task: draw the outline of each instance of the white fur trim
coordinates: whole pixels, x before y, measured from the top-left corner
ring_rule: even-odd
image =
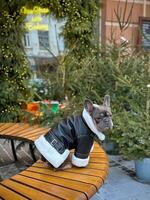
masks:
[[[35,144],[40,153],[45,157],[47,161],[51,163],[55,168],[57,168],[65,161],[68,156],[70,152],[68,149],[65,150],[63,154],[60,154],[54,147],[50,145],[48,141],[47,141],[43,135],[39,137],[35,142]]]
[[[84,167],[88,165],[89,161],[89,157],[85,159],[77,158],[74,154],[72,157],[72,164],[78,167]]]
[[[86,109],[84,108],[82,115],[88,126],[91,130],[91,131],[95,133],[100,140],[104,140],[105,139],[105,135],[96,129],[96,128],[92,119],[92,118]],[[94,106],[96,106],[95,103]]]

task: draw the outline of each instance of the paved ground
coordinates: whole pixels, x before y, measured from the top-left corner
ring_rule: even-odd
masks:
[[[110,169],[109,174],[104,185],[101,188],[97,194],[90,199],[93,200],[150,200],[150,185],[148,184],[144,184],[137,181],[135,176],[134,169],[134,163],[130,161],[125,161],[119,156],[110,156]]]
[[[14,163],[3,166],[0,166],[0,181],[1,181],[17,174],[21,171],[26,169],[27,167],[28,166],[24,166],[23,163],[19,162],[20,163]]]

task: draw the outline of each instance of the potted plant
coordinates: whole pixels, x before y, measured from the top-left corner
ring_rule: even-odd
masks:
[[[150,108],[150,100],[149,96],[150,92],[150,85],[146,85],[148,86],[147,98],[145,106],[141,105],[142,106],[138,106],[135,99],[131,100],[133,101],[129,110],[125,110],[120,113],[116,118],[118,132],[120,132],[120,136],[119,134],[115,139],[119,145],[120,153],[124,155],[125,158],[130,159],[135,161],[135,170],[137,178],[141,181],[150,183],[150,112],[149,114]],[[133,103],[137,105],[133,106]],[[146,108],[144,111],[144,107]]]
[[[141,180],[145,182],[150,182],[150,120],[150,88],[148,84],[150,80],[149,58],[148,53],[132,51],[131,56],[127,50],[127,56],[123,56],[121,53],[117,60],[116,65],[113,67],[114,71],[115,83],[114,89],[112,95],[112,108],[114,127],[112,135],[112,139],[118,144],[119,151],[125,158],[130,159],[135,161],[135,168],[137,177]]]
[[[120,152],[125,158],[136,161],[135,162],[135,167],[136,175],[138,179],[144,182],[150,182],[150,116],[145,112],[146,113],[136,112],[131,112],[133,111],[128,112],[124,111],[118,119],[116,119],[117,123],[117,128],[119,132],[119,135],[115,139],[118,144]]]

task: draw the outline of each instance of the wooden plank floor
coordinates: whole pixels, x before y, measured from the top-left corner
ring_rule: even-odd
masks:
[[[14,176],[7,180],[0,182],[0,199],[13,200],[35,199],[38,200],[44,199],[45,200],[61,199],[66,200],[85,200],[91,198],[97,191],[103,183],[108,173],[108,159],[105,153],[96,143],[93,152],[91,153],[89,165],[85,168],[78,168],[74,167],[68,170],[55,172],[51,169],[44,165],[44,163],[40,160],[35,163],[30,167],[18,174]],[[48,131],[48,129],[36,126],[30,126],[27,124],[0,123],[0,135],[14,136],[34,140],[40,136]]]

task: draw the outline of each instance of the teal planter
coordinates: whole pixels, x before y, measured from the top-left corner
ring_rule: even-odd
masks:
[[[119,154],[118,149],[118,148],[117,144],[113,141],[106,141],[108,142],[105,141],[102,145],[103,148],[106,152],[107,153],[111,155],[118,155]]]
[[[140,181],[146,183],[150,183],[150,158],[146,158],[142,160],[136,160],[135,163],[135,167],[136,175],[139,180]]]
[[[104,142],[103,144],[103,148],[104,148],[106,152],[110,152],[114,151],[115,146],[114,142],[110,141],[108,142]]]

